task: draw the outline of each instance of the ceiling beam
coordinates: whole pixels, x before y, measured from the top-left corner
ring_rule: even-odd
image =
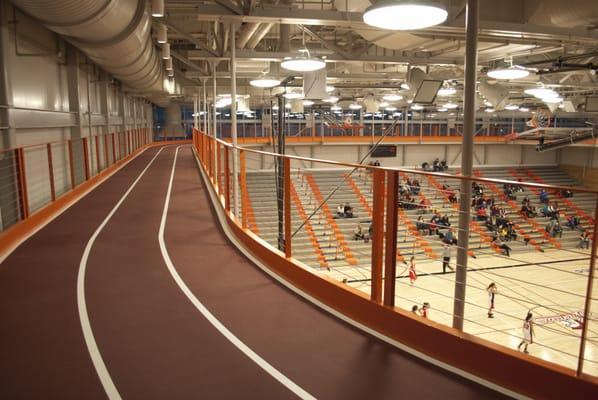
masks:
[[[385,32],[363,23],[363,14],[359,12],[344,12],[332,10],[302,9],[276,6],[255,8],[251,15],[240,15],[219,4],[196,4],[191,7],[177,7],[169,8],[169,15],[173,17],[179,16],[188,18],[190,14],[194,14],[196,19],[202,21],[227,20],[235,20],[241,22],[275,23],[311,25],[323,25],[352,28],[358,30],[373,30]],[[480,39],[487,41],[494,39],[503,39],[508,40],[512,43],[542,43],[547,42],[554,43],[558,42],[576,44],[595,44],[598,39],[598,32],[580,29],[572,29],[519,23],[503,22],[483,20],[480,24]],[[465,28],[458,20],[453,22],[417,31],[418,34],[437,35],[454,38],[465,38]]]
[[[193,44],[199,49],[206,51],[214,56],[218,56],[218,53],[212,49],[207,45],[198,39],[189,34],[185,32],[178,26],[169,19],[164,19],[163,23],[165,23],[169,30],[171,30],[180,35],[186,40]]]
[[[229,11],[237,15],[242,15],[244,14],[243,9],[236,4],[234,3],[230,0],[215,0],[215,2]]]
[[[338,62],[353,62],[364,63],[362,62],[385,64],[395,64],[400,63],[420,65],[434,64],[437,65],[459,65],[464,63],[462,57],[453,58],[447,57],[430,57],[428,53],[421,56],[416,56],[400,54],[392,55],[378,55],[366,54],[351,56],[351,58],[347,59],[338,54],[327,51],[323,52],[315,50],[310,50],[310,54],[315,55],[325,55],[327,61]],[[239,60],[266,61],[280,61],[285,57],[297,56],[295,52],[273,52],[257,51],[246,49],[238,49],[235,56]],[[186,53],[190,60],[228,60],[230,56],[229,52],[226,52],[219,57],[215,57],[211,54],[204,51],[194,50],[190,50]]]
[[[303,25],[299,25],[300,29],[301,29],[306,33],[319,41],[323,46],[339,55],[340,56],[345,59],[349,59],[353,56],[342,49],[342,48],[334,43],[327,40],[320,35],[309,27]]]
[[[209,76],[209,72],[205,70],[195,63],[183,55],[178,53],[178,52],[171,50],[170,52],[172,57],[178,60],[185,65],[190,68],[198,72],[203,76]]]

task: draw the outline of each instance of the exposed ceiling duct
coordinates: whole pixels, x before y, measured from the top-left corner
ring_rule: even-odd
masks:
[[[564,28],[593,28],[598,27],[598,6],[595,0],[576,0],[574,4],[560,0],[542,0],[536,2],[536,6],[534,11],[530,18],[530,23],[545,25],[553,25]]]
[[[145,7],[146,2],[142,0],[12,0],[17,7],[39,20],[47,27],[53,31],[64,36],[92,60],[132,90],[143,92],[163,92],[163,70],[161,60],[157,53],[151,38],[151,19]]]

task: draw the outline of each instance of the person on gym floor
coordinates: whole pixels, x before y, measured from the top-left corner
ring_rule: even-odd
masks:
[[[445,274],[447,268],[451,270],[455,270],[450,266],[451,251],[451,247],[447,244],[444,244],[442,254],[443,258],[442,263],[443,274]]]
[[[489,297],[489,301],[488,318],[494,318],[493,309],[494,311],[495,305],[495,298],[497,291],[497,287],[496,285],[493,281],[486,289],[488,293]]]
[[[413,255],[410,259],[409,264],[409,276],[410,284],[412,285],[415,281],[417,278],[416,268],[415,263],[415,258]]]
[[[521,346],[524,345],[524,353],[528,354],[528,345],[533,343],[534,330],[533,326],[533,322],[532,318],[533,316],[531,312],[529,312],[525,318],[522,328],[523,339],[518,346],[518,350],[521,350]]]

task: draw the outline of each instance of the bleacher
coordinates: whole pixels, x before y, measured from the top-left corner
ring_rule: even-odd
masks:
[[[337,189],[328,200],[299,231],[293,239],[293,257],[315,268],[330,268],[348,266],[359,266],[370,267],[371,243],[363,240],[353,240],[354,228],[360,223],[366,232],[371,221],[372,199],[371,176],[365,171],[359,170],[347,178],[348,170],[332,170],[294,170],[292,174],[292,210],[293,232],[313,212],[332,191]],[[420,214],[416,209],[400,211],[397,244],[399,261],[404,261],[410,257],[440,259],[442,252],[442,241],[438,235],[419,234],[414,227],[419,214],[428,222],[434,209],[442,215],[448,215],[456,238],[457,234],[458,207],[450,203],[441,189],[443,184],[458,193],[458,180],[441,177],[428,178],[417,175],[421,187],[420,194],[414,197],[414,203],[419,203],[423,197],[431,204],[424,214]],[[537,193],[529,189],[517,194],[517,200],[509,202],[502,194],[503,185],[484,184],[485,195],[494,197],[497,205],[506,210],[509,220],[515,224],[518,239],[507,242],[514,253],[541,251],[552,248],[575,248],[579,242],[579,231],[570,230],[562,219],[563,230],[562,237],[550,238],[545,234],[544,228],[550,219],[539,215],[534,218],[523,217],[519,212],[522,198],[527,195],[535,206],[541,208]],[[278,234],[276,192],[273,172],[255,171],[247,174],[249,200],[253,209],[255,224],[260,236],[276,247]],[[478,177],[514,180],[525,175],[524,181],[567,186],[576,186],[576,182],[564,172],[555,167],[536,167],[528,169],[515,168],[485,168],[475,171]],[[594,205],[592,194],[576,193],[571,199],[560,199],[551,194],[550,199],[558,201],[562,216],[574,215],[582,216],[581,227],[589,229]],[[470,227],[470,255],[501,253],[491,242],[491,235],[484,223],[473,218]],[[353,207],[355,218],[336,218],[336,206],[348,203]],[[401,182],[409,175],[401,173]]]

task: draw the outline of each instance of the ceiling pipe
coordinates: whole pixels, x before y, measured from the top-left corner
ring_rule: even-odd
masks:
[[[151,38],[151,18],[146,9],[146,2],[142,0],[78,0],[12,0],[15,6],[38,20],[51,30],[61,35],[84,53],[93,61],[128,87],[139,92],[163,92],[163,71],[162,64]]]
[[[265,23],[267,24],[263,24],[260,28],[249,41],[247,45],[248,49],[255,49],[255,48],[264,37],[269,33],[272,28],[274,24],[275,23]]]
[[[240,30],[238,37],[236,41],[236,49],[243,49],[259,28],[261,24],[259,23],[244,23]]]

